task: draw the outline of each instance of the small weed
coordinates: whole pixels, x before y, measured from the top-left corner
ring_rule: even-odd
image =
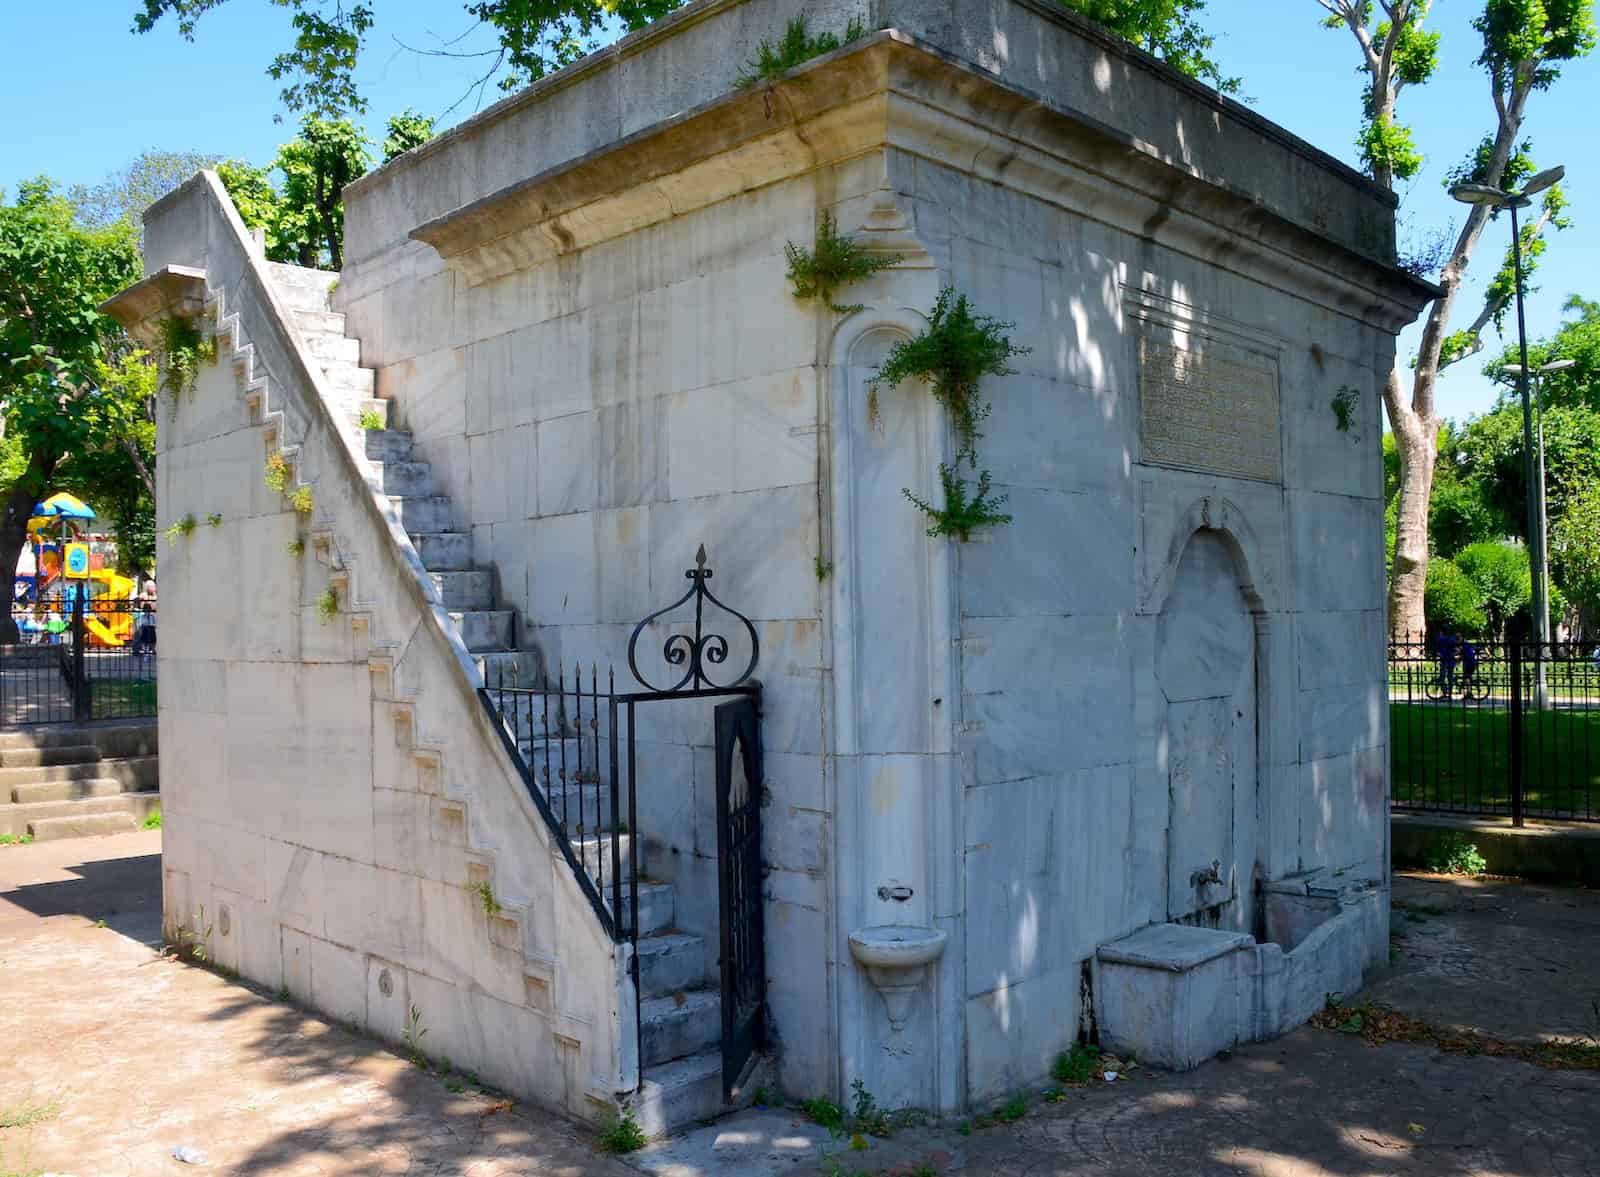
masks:
[[[997,1120],[1003,1123],[1010,1124],[1024,1117],[1027,1112],[1027,1101],[1023,1095],[1019,1094],[1012,1097],[994,1111],[994,1115]]]
[[[772,79],[812,59],[833,51],[864,36],[867,30],[859,19],[852,19],[847,26],[843,40],[833,33],[824,33],[814,37],[810,36],[806,14],[802,13],[787,23],[783,37],[775,46],[764,40],[758,45],[756,58],[748,63],[748,72],[737,79],[737,86],[747,87]]]
[[[1435,843],[1428,855],[1426,863],[1429,870],[1435,873],[1475,876],[1483,874],[1487,869],[1487,863],[1475,844],[1468,841],[1464,835],[1455,833],[1443,837]]]
[[[1337,430],[1343,433],[1351,433],[1355,420],[1355,415],[1358,408],[1360,395],[1359,390],[1350,386],[1341,386],[1331,401],[1331,408],[1335,416]]]
[[[0,1129],[27,1127],[47,1121],[59,1114],[60,1106],[55,1100],[43,1102],[28,1100],[20,1103],[0,1108]]]
[[[0,845],[24,845],[34,842],[34,835],[30,833],[24,833],[22,834],[6,834],[0,835]]]
[[[95,921],[94,927],[101,929],[109,927],[105,919],[100,919]]]
[[[327,291],[328,296],[330,299],[336,294],[339,287],[339,279],[335,277],[329,284]]]
[[[765,1107],[770,1102],[768,1089],[764,1086],[760,1086],[753,1092],[752,1101],[755,1107]]]
[[[264,476],[264,482],[267,488],[276,493],[283,493],[287,487],[290,475],[290,466],[286,458],[280,453],[275,452],[269,456],[266,462]]]
[[[310,515],[314,508],[313,492],[309,486],[299,486],[290,498],[291,505],[296,512],[302,515]]]
[[[306,548],[305,540],[297,538],[286,544],[286,551],[293,557],[299,558],[304,555]]]
[[[799,1108],[805,1116],[831,1132],[841,1132],[844,1126],[844,1113],[842,1108],[821,1097],[803,1100]]]
[[[165,956],[188,963],[207,963],[211,960],[210,943],[213,926],[205,922],[205,909],[200,905],[196,910],[192,921],[165,925],[163,931]]]
[[[153,808],[145,818],[141,826],[147,830],[158,829],[162,829],[162,812],[159,805]]]
[[[281,1003],[290,1003],[292,999],[292,995],[286,986],[281,986],[276,995],[276,999]]]
[[[964,1136],[970,1136],[974,1130],[971,1121],[963,1120],[954,1127],[958,1135]]]
[[[851,1084],[853,1100],[853,1128],[881,1138],[887,1138],[893,1135],[895,1127],[892,1117],[876,1103],[875,1097],[866,1088],[863,1081],[857,1077]]]
[[[161,322],[161,339],[157,351],[167,370],[161,386],[175,398],[193,390],[201,362],[214,362],[217,355],[216,337],[206,337],[191,320],[174,317]]]
[[[460,1094],[464,1092],[465,1088],[465,1083],[458,1077],[452,1075],[444,1079],[443,1084],[446,1090],[453,1094]]]
[[[859,246],[852,237],[838,233],[832,213],[823,212],[812,251],[791,242],[786,242],[787,274],[794,296],[802,301],[819,297],[828,309],[839,314],[851,314],[862,309],[862,304],[840,305],[834,302],[834,292],[841,287],[865,280],[879,271],[893,267],[902,260],[901,255],[871,253]]]
[[[170,545],[175,546],[179,538],[186,538],[194,532],[198,524],[193,514],[188,514],[167,528],[165,533]]]
[[[1071,1086],[1083,1086],[1091,1081],[1096,1071],[1100,1056],[1098,1049],[1083,1043],[1075,1043],[1069,1051],[1058,1054],[1052,1066],[1051,1075],[1056,1082]]]
[[[368,407],[361,411],[358,423],[360,428],[364,431],[382,431],[385,427],[384,422],[381,415],[374,408]]]
[[[219,513],[210,513],[207,517],[207,521],[208,525],[214,528],[222,526],[223,520],[223,516]]]
[[[908,488],[902,488],[903,495],[933,521],[925,533],[930,537],[954,537],[965,543],[970,539],[971,532],[983,527],[1011,523],[1012,517],[999,509],[1008,499],[1008,495],[991,496],[992,475],[988,469],[980,472],[975,491],[969,499],[967,492],[968,481],[959,478],[956,467],[941,462],[940,475],[944,498],[944,506],[936,507],[916,495]]]
[[[824,582],[832,575],[834,568],[833,562],[823,560],[820,555],[814,558],[814,570],[818,583]]]
[[[421,1048],[421,1043],[427,1032],[422,1023],[422,1015],[420,1009],[413,1003],[409,1008],[403,1031],[403,1037],[411,1062],[418,1067],[427,1068],[427,1059]]]
[[[339,613],[339,601],[337,592],[331,585],[317,598],[316,607],[320,618],[325,624],[333,619]]]
[[[501,905],[494,894],[491,885],[488,881],[480,881],[474,888],[478,895],[487,917],[492,918],[501,914],[502,909]]]
[[[614,1115],[600,1133],[597,1142],[602,1151],[615,1154],[624,1154],[636,1151],[647,1143],[647,1138],[630,1112],[624,1112],[618,1115]]]
[[[1512,1042],[1471,1031],[1442,1027],[1374,1002],[1356,1006],[1344,1006],[1338,994],[1329,995],[1326,1007],[1311,1017],[1311,1024],[1326,1030],[1362,1037],[1363,1042],[1375,1046],[1393,1042],[1431,1044],[1444,1053],[1515,1059],[1553,1070],[1581,1070],[1600,1071],[1600,1043],[1578,1039],[1558,1039],[1534,1042]]]

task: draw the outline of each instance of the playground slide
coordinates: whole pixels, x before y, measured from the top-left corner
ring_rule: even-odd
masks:
[[[97,570],[90,573],[91,578],[102,582],[106,588],[105,592],[90,602],[90,612],[84,619],[85,630],[92,645],[118,647],[126,645],[133,637],[133,614],[125,609],[113,611],[102,608],[100,602],[123,602],[132,599],[135,581],[109,570]]]

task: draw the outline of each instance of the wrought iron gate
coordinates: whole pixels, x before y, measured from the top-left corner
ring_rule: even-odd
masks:
[[[727,1100],[751,1055],[764,1046],[765,972],[761,850],[761,821],[763,769],[758,696],[749,696],[719,705],[715,710],[717,830],[720,902],[722,1021],[722,1068],[724,1096]]]

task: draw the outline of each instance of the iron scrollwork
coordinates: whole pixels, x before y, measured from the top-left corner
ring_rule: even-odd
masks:
[[[696,554],[696,567],[685,572],[692,585],[678,600],[646,617],[635,627],[628,644],[628,665],[635,679],[650,691],[661,694],[703,690],[733,690],[751,678],[759,659],[759,640],[756,628],[750,620],[718,599],[709,589],[708,582],[714,573],[706,567],[707,556],[702,543]],[[649,681],[639,669],[636,655],[639,638],[651,624],[682,607],[692,599],[695,611],[693,636],[682,632],[670,634],[662,646],[662,656],[670,667],[684,667],[681,677],[670,686],[659,686]],[[707,673],[708,667],[724,665],[730,653],[730,643],[722,633],[705,632],[705,605],[708,601],[743,626],[750,642],[750,660],[737,677],[727,682],[718,682]]]

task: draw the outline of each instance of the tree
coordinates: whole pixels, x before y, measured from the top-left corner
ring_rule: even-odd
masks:
[[[262,169],[233,159],[218,166],[218,174],[247,227],[264,230],[268,260],[339,269],[343,266],[343,187],[366,171],[370,161],[369,142],[351,122],[307,116],[296,139],[281,146],[270,168]],[[281,189],[273,186],[270,173],[275,170],[282,176]],[[394,119],[389,132],[395,134]]]
[[[1441,368],[1477,350],[1476,335],[1447,335],[1465,274],[1491,213],[1485,206],[1471,208],[1437,277],[1441,293],[1428,310],[1408,392],[1404,375],[1398,365],[1384,384],[1383,399],[1399,457],[1400,479],[1389,591],[1389,624],[1392,633],[1417,632],[1423,625],[1429,547],[1428,526],[1440,420],[1435,407],[1435,387]],[[1482,14],[1473,21],[1483,44],[1476,63],[1487,75],[1493,107],[1493,128],[1453,177],[1498,187],[1516,182],[1520,169],[1532,168],[1521,136],[1528,100],[1557,81],[1561,64],[1587,54],[1594,46],[1593,0],[1485,0]],[[1437,67],[1437,40],[1422,29],[1430,0],[1315,0],[1327,14],[1326,25],[1347,28],[1360,48],[1360,67],[1367,80],[1360,145],[1369,174],[1386,187],[1414,175],[1422,162],[1409,133],[1396,121],[1397,100],[1406,87],[1426,81]],[[1503,310],[1513,291],[1496,282],[1472,330],[1478,332]],[[1561,214],[1560,195],[1552,195],[1529,230],[1533,241]]]
[[[1501,542],[1483,542],[1470,545],[1457,554],[1453,563],[1478,591],[1489,628],[1498,632],[1509,619],[1520,614],[1526,615],[1532,600],[1532,583],[1526,549],[1517,544]]]
[[[1425,592],[1427,632],[1432,635],[1449,632],[1459,635],[1480,635],[1489,627],[1482,593],[1477,586],[1457,565],[1446,557],[1431,561],[1428,571]],[[1407,640],[1423,641],[1424,630],[1406,635]]]
[[[151,149],[141,154],[126,167],[112,174],[92,188],[77,184],[67,194],[80,223],[87,227],[103,228],[124,220],[132,224],[137,234],[142,235],[142,216],[148,207],[205,168],[213,167],[221,157],[199,152],[170,152]]]
[[[626,30],[638,29],[678,7],[683,0],[470,0],[462,5],[467,15],[493,29],[499,46],[482,54],[446,48],[427,52],[440,56],[476,56],[488,62],[480,83],[499,75],[500,89],[513,90],[571,62],[597,47],[615,19]],[[291,9],[295,40],[289,49],[271,60],[266,73],[285,84],[280,94],[288,109],[332,120],[367,108],[354,80],[354,71],[375,18],[371,4],[347,4],[342,0],[269,0],[273,4]],[[149,33],[170,13],[182,37],[192,42],[200,16],[228,0],[141,0],[143,7],[134,14],[133,28],[136,33]]]
[[[1586,634],[1600,615],[1600,481],[1587,486],[1569,503],[1563,517],[1550,528],[1551,559],[1565,595],[1579,610]]]
[[[1539,376],[1537,385],[1542,404],[1546,406],[1569,407],[1583,406],[1600,411],[1600,301],[1587,300],[1574,293],[1564,304],[1566,318],[1553,337],[1529,342],[1529,365],[1536,369],[1557,359],[1574,361],[1573,367]],[[1484,368],[1485,374],[1510,385],[1513,381],[1506,371],[1508,365],[1521,363],[1515,347],[1508,347]]]
[[[105,448],[107,412],[100,390],[101,368],[123,337],[115,323],[97,310],[100,303],[138,278],[141,269],[132,227],[124,220],[100,229],[76,223],[71,203],[42,178],[22,183],[15,204],[0,203],[0,403],[4,404],[7,429],[16,436],[29,458],[5,496],[0,526],[0,575],[10,575],[26,540],[26,524],[34,505],[66,459]],[[8,610],[0,624],[0,641],[16,641],[18,632]]]
[[[1239,91],[1240,79],[1225,75],[1211,53],[1216,39],[1204,32],[1197,16],[1207,7],[1207,0],[1060,0],[1064,6],[1085,16],[1185,73],[1208,82],[1223,93],[1231,94]]]
[[[383,162],[387,163],[432,138],[434,134],[434,120],[408,108],[399,114],[393,116],[388,120],[383,148]]]

